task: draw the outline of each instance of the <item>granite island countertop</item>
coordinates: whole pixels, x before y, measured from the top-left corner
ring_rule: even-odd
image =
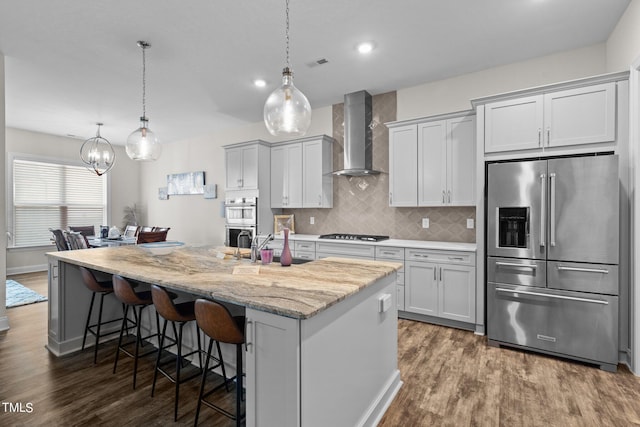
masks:
[[[118,274],[131,279],[163,286],[174,289],[288,317],[303,319],[311,317],[401,268],[401,264],[390,262],[360,260],[331,257],[303,264],[284,267],[277,263],[267,265],[253,264],[248,260],[227,259],[222,248],[210,246],[185,246],[177,248],[167,255],[154,255],[142,246],[126,246],[55,252],[47,253],[49,257],[65,262],[112,274]]]

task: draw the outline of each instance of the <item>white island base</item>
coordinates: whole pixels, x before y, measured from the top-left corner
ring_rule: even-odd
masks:
[[[246,311],[247,321],[247,426],[310,426],[326,427],[376,426],[402,384],[397,366],[397,321],[394,274],[318,314],[308,319],[293,319],[250,309]],[[388,298],[388,308],[383,312],[381,299]]]

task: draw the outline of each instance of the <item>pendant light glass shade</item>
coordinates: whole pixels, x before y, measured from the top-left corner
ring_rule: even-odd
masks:
[[[157,160],[160,156],[162,151],[162,147],[154,133],[147,127],[148,119],[145,117],[140,117],[140,127],[128,136],[126,144],[126,150],[127,154],[132,160],[147,161],[152,161]]]
[[[264,118],[265,124],[269,132],[275,136],[283,135],[298,136],[304,135],[307,131],[311,122],[311,107],[309,102],[305,95],[294,86],[292,71],[286,67],[283,71],[282,85],[271,93],[266,102],[264,108]]]
[[[144,41],[138,41],[137,44],[142,50],[143,65],[142,80],[142,98],[143,114],[140,118],[140,127],[129,135],[126,144],[126,153],[132,160],[143,161],[152,161],[157,160],[160,156],[162,148],[156,136],[148,127],[148,119],[146,116],[146,61],[145,50],[152,45]]]
[[[100,134],[100,127],[103,123],[97,123],[98,128],[97,131],[96,136],[85,140],[80,149],[80,155],[81,159],[88,169],[100,176],[108,172],[114,166],[116,157],[114,149],[107,139],[103,138]]]
[[[305,95],[293,85],[293,73],[290,67],[289,54],[289,0],[286,0],[286,65],[282,74],[282,85],[271,93],[264,106],[263,115],[265,124],[268,131],[275,136],[303,136],[307,131],[311,122],[311,107],[309,102]]]

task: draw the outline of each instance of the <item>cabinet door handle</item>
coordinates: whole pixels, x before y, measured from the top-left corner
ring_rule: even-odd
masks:
[[[389,196],[389,205],[392,205],[392,194],[390,191]]]
[[[440,267],[439,270],[439,279],[442,283],[442,267]]]
[[[538,145],[541,146],[542,140],[542,131],[539,127],[538,129]]]
[[[442,194],[442,202],[444,205],[445,201],[445,192],[443,189]]]
[[[318,205],[321,206],[322,204],[322,196],[320,193],[318,196]]]
[[[547,146],[550,146],[550,127],[547,127]]]
[[[451,192],[449,189],[448,194],[448,203],[451,203]]]
[[[436,272],[437,268],[435,266],[433,272],[434,272],[434,276],[433,278],[435,282],[437,280],[436,276]]]
[[[462,257],[453,257],[449,256],[448,259],[451,260],[455,260],[464,261],[464,258]]]

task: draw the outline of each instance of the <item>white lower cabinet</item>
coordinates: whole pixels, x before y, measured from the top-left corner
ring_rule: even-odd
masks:
[[[246,426],[300,426],[300,403],[299,396],[300,374],[299,343],[299,324],[298,320],[247,308],[246,313],[246,374],[246,405],[247,411]]]
[[[443,251],[432,251],[412,249],[407,249],[405,259],[405,311],[418,314],[436,317],[467,323],[475,323],[476,292],[475,283],[475,254]]]

